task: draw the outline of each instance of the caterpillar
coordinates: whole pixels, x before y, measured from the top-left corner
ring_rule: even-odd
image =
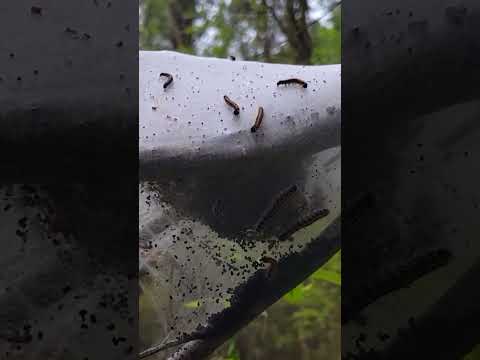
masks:
[[[279,241],[283,241],[287,239],[296,232],[301,229],[312,224],[312,223],[329,215],[329,209],[319,209],[314,211],[310,214],[303,217],[287,230],[278,236]]]
[[[224,95],[224,99],[227,104],[233,108],[234,108],[234,114],[237,115],[238,115],[240,110],[239,111],[239,106],[228,97],[229,96]]]
[[[296,84],[303,86],[303,88],[307,88],[307,86],[308,86],[306,82],[300,79],[296,78],[290,78],[292,79],[281,80],[277,82],[277,86],[283,85]]]
[[[263,256],[261,259],[262,262],[270,264],[276,264],[277,262],[276,260],[272,258],[267,256]]]
[[[251,128],[251,132],[254,133],[257,131],[261,124],[263,119],[264,112],[263,107],[259,107],[256,119],[254,124]]]
[[[278,194],[274,200],[271,205],[263,214],[255,226],[255,230],[258,232],[265,225],[266,221],[273,217],[281,206],[292,194],[298,190],[297,185],[292,185]]]
[[[163,76],[168,78],[166,82],[164,83],[163,88],[166,89],[173,81],[173,76],[171,74],[165,73],[161,73],[160,76]]]
[[[267,256],[263,256],[261,259],[261,261],[267,264],[268,264],[268,268],[266,270],[266,277],[269,278],[271,277],[272,273],[276,270],[278,263],[275,259],[272,258]]]

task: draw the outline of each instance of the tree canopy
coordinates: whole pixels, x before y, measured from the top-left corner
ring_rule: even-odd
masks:
[[[144,50],[174,50],[199,55],[221,57],[233,56],[246,60],[253,60],[278,63],[313,64],[331,64],[340,62],[340,34],[341,20],[339,3],[332,0],[309,1],[305,0],[201,0],[183,0],[179,1],[159,0],[142,0],[140,4],[140,48]]]

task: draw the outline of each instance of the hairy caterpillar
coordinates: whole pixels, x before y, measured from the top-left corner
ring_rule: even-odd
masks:
[[[279,193],[270,206],[264,213],[258,221],[255,227],[255,231],[260,231],[267,221],[275,215],[277,211],[284,202],[298,189],[296,185],[293,185]]]
[[[303,88],[307,88],[307,86],[308,86],[306,82],[300,79],[296,78],[290,78],[292,79],[281,80],[277,82],[277,86],[283,85],[296,84],[303,86]]]
[[[312,223],[329,215],[329,209],[319,209],[314,211],[310,214],[303,217],[293,225],[286,231],[279,235],[278,240],[283,241],[287,239],[296,232],[301,229],[312,224]]]

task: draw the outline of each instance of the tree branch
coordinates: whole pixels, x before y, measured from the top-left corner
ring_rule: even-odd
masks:
[[[288,35],[288,31],[285,25],[281,19],[280,19],[276,13],[274,6],[272,6],[268,5],[266,0],[262,0],[263,5],[268,9],[272,17],[280,28],[283,33],[287,36]]]
[[[194,340],[183,346],[171,356],[168,360],[187,359],[197,359],[204,358],[210,354],[220,345],[253,320],[267,308],[278,300],[287,292],[296,286],[321,266],[333,255],[339,250],[341,241],[340,228],[341,224],[340,217],[328,226],[320,236],[307,245],[303,252],[290,255],[280,260],[275,274],[270,277],[265,277],[265,270],[260,270],[245,283],[237,288],[232,298],[230,307],[212,316],[209,320],[208,327],[201,329],[197,332],[188,336],[189,340]]]
[[[328,8],[327,12],[318,18],[313,20],[308,23],[308,27],[315,25],[318,22],[323,19],[327,16],[331,14],[334,10],[340,6],[341,6],[342,2],[343,1],[338,1],[330,6],[330,8]]]

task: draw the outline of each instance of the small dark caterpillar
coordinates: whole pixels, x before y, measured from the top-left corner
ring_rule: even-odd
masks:
[[[238,115],[240,110],[238,105],[229,98],[228,96],[224,95],[224,99],[227,104],[233,108],[234,108],[234,114],[237,115]]]
[[[235,56],[230,55],[230,59],[233,61],[237,60],[236,59]]]
[[[294,84],[302,85],[304,87],[302,88],[307,88],[307,86],[308,86],[306,82],[300,79],[296,78],[290,78],[292,79],[282,80],[281,80],[277,82],[277,86],[283,85]]]
[[[263,119],[263,113],[264,115],[263,107],[259,107],[256,119],[254,124],[251,128],[251,132],[253,133],[257,131],[261,124]]]
[[[302,218],[296,223],[283,233],[279,235],[278,240],[283,241],[287,239],[296,232],[301,229],[312,224],[316,221],[325,217],[329,215],[329,209],[320,209],[314,211],[310,214]]]
[[[160,76],[164,76],[168,78],[168,80],[164,83],[163,88],[166,89],[173,81],[173,76],[171,74],[165,73],[161,73]]]
[[[263,214],[260,218],[255,227],[255,231],[260,231],[263,226],[265,225],[266,221],[273,217],[284,202],[298,189],[296,185],[293,185],[279,193],[270,206]]]
[[[267,278],[270,278],[272,274],[276,269],[278,265],[278,262],[274,259],[270,257],[266,256],[261,257],[261,261],[267,264],[268,264],[268,266],[266,274]]]

